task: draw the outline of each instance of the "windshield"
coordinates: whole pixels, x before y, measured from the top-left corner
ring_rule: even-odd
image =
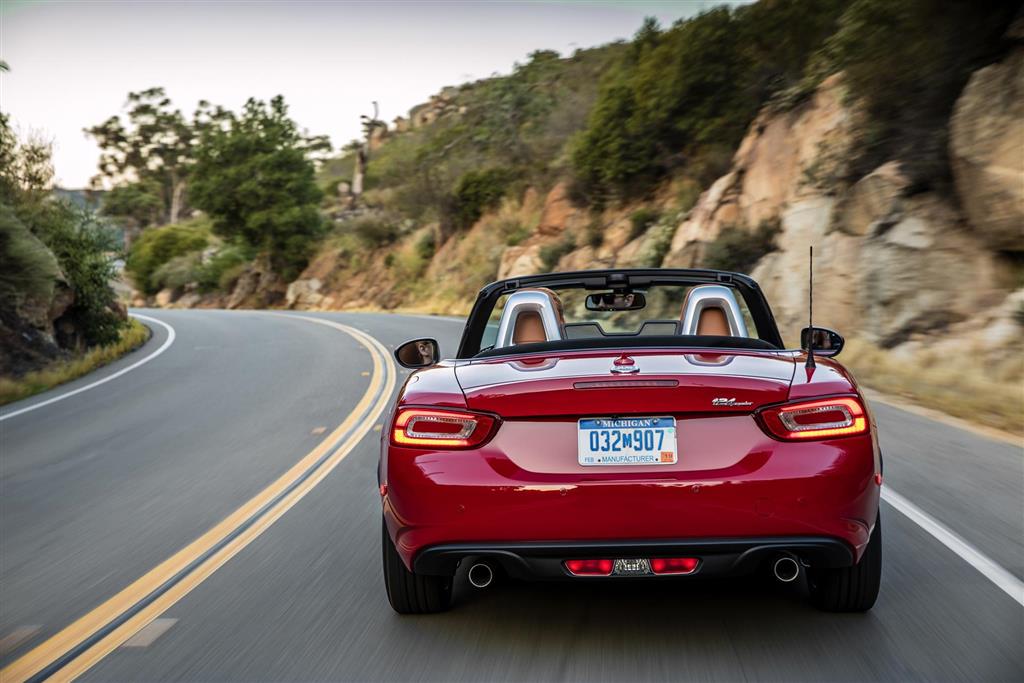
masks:
[[[617,339],[627,344],[633,339],[659,337],[726,337],[741,339],[757,339],[756,327],[744,298],[732,288],[719,285],[653,285],[648,287],[620,290],[597,290],[578,287],[527,288],[499,296],[490,312],[480,345],[481,352],[504,348],[513,353],[520,346],[545,342]],[[690,342],[700,346],[700,339]]]

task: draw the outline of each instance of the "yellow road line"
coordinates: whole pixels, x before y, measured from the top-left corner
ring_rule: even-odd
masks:
[[[0,680],[12,683],[30,678],[63,656],[220,543],[259,510],[291,486],[347,432],[352,432],[330,457],[309,477],[260,517],[258,521],[211,556],[153,602],[73,660],[53,676],[52,680],[71,680],[84,672],[176,602],[257,537],[332,471],[362,439],[388,404],[395,385],[394,366],[385,348],[373,338],[348,326],[317,318],[291,316],[332,327],[350,335],[370,352],[373,359],[373,372],[370,384],[355,408],[343,422],[315,448],[281,477],[196,540],[111,598],[0,671]],[[360,425],[353,424],[366,410],[370,410]],[[391,372],[384,372],[386,363]]]

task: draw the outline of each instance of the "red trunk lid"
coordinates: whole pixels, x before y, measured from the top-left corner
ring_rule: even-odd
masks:
[[[556,416],[619,415],[647,415],[693,413],[748,413],[763,405],[786,400],[795,365],[792,356],[771,352],[700,353],[659,350],[635,350],[627,355],[614,351],[564,353],[560,355],[479,360],[457,367],[456,374],[471,409],[493,412],[506,418]]]

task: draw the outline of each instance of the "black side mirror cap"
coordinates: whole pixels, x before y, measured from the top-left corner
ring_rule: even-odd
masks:
[[[397,347],[394,353],[397,362],[405,368],[416,369],[432,366],[440,360],[439,344],[435,339],[429,338],[410,340]]]
[[[845,344],[845,339],[837,332],[829,328],[817,327],[808,327],[801,330],[801,348],[811,350],[814,355],[824,357],[833,357],[838,355],[842,350]]]

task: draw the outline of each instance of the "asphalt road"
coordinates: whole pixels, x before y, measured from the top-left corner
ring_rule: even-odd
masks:
[[[803,589],[762,580],[674,584],[670,591],[645,585],[506,584],[481,593],[459,584],[452,611],[438,616],[398,617],[387,606],[380,572],[379,501],[375,483],[378,437],[368,422],[335,451],[324,451],[322,477],[298,481],[305,497],[282,491],[280,517],[159,612],[159,618],[124,646],[84,650],[85,680],[746,680],[1024,680],[1024,606],[917,523],[884,502],[884,576],[879,603],[868,615],[821,614],[804,602]],[[102,385],[12,417],[5,416],[106,377],[152,353],[166,340],[167,331],[157,325],[146,347],[88,377],[0,411],[0,666],[8,667],[33,651],[54,654],[53,637],[195,541],[294,467],[352,413],[386,403],[387,371],[371,347],[338,329],[302,318],[265,312],[143,311],[173,326],[177,337],[158,357]],[[885,458],[886,484],[1019,580],[1024,577],[1024,456],[1020,448],[880,404],[876,406]],[[413,336],[437,336],[444,352],[454,352],[461,326],[445,319],[367,314],[311,314],[367,332],[389,349]],[[4,682],[17,679],[9,667],[0,673]]]

